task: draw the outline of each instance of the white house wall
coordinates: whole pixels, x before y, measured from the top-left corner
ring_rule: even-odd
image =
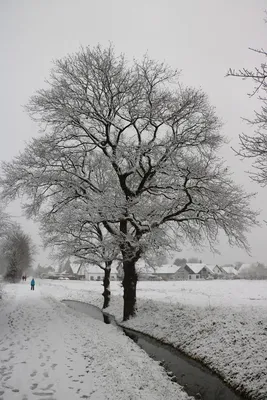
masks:
[[[201,279],[199,274],[189,274],[188,276],[188,280],[200,280]]]
[[[85,273],[85,279],[91,281],[102,281],[104,277],[104,273],[101,272],[97,273],[91,273],[87,271]],[[110,280],[114,281],[117,280],[117,275],[113,274],[110,275]]]

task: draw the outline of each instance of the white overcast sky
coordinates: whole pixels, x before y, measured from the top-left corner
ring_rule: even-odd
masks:
[[[238,136],[241,132],[252,133],[251,128],[241,120],[242,116],[253,116],[253,110],[259,106],[257,99],[248,98],[247,94],[252,87],[248,82],[225,77],[228,68],[259,65],[261,58],[256,54],[248,50],[249,47],[264,47],[267,30],[267,26],[264,22],[264,11],[267,7],[266,1],[261,0],[106,0],[0,0],[0,75],[1,79],[0,104],[1,137],[0,148],[0,160],[10,160],[23,149],[26,141],[38,134],[37,127],[24,112],[22,108],[34,91],[41,87],[51,68],[51,61],[78,50],[80,46],[113,43],[117,51],[126,53],[128,59],[141,57],[146,52],[153,58],[166,61],[173,67],[182,71],[181,81],[186,84],[202,88],[209,95],[210,101],[215,107],[224,124],[223,130],[230,142],[223,150],[223,154],[232,170],[236,181],[242,184],[248,191],[258,192],[252,203],[253,207],[262,210],[260,220],[267,219],[266,189],[251,183],[246,172],[249,166],[248,161],[240,161],[233,153],[230,147],[238,145]],[[251,257],[238,248],[230,248],[227,244],[226,238],[222,237],[219,248],[221,255],[214,255],[206,248],[200,255],[193,249],[184,249],[178,256],[199,255],[204,262],[231,263],[239,260],[249,262],[260,260],[267,262],[266,240],[267,226],[263,223],[262,228],[256,228],[247,236],[251,247]],[[9,207],[10,211],[39,245],[38,228],[34,223],[22,217],[18,201]],[[35,262],[48,263],[47,254],[40,249]]]

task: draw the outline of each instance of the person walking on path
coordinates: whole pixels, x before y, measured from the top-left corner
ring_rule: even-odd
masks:
[[[34,278],[32,278],[31,283],[31,290],[34,290],[35,286],[35,282]]]

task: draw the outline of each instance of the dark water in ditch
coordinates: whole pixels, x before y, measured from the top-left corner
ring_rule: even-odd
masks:
[[[180,385],[184,387],[185,391],[191,396],[195,396],[196,399],[207,400],[244,400],[245,398],[238,395],[232,390],[217,376],[198,362],[185,355],[171,346],[163,344],[161,342],[146,335],[117,325],[115,319],[111,316],[103,314],[99,308],[86,303],[70,300],[63,300],[64,303],[73,309],[84,313],[95,319],[100,320],[108,324],[113,324],[121,330],[144,350],[145,350],[152,359],[159,361],[164,361],[164,366],[168,372],[170,371]]]

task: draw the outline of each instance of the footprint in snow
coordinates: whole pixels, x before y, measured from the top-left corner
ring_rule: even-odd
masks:
[[[29,388],[32,390],[34,390],[38,387],[38,383],[36,383],[32,384],[33,385]]]
[[[30,375],[32,377],[36,376],[37,372],[35,369]]]
[[[33,392],[34,395],[43,397],[46,396],[51,396],[55,393],[53,392]]]
[[[41,390],[46,391],[50,390],[50,389],[54,391],[52,388],[54,385],[55,384],[48,384],[46,387],[42,388],[40,388]]]

